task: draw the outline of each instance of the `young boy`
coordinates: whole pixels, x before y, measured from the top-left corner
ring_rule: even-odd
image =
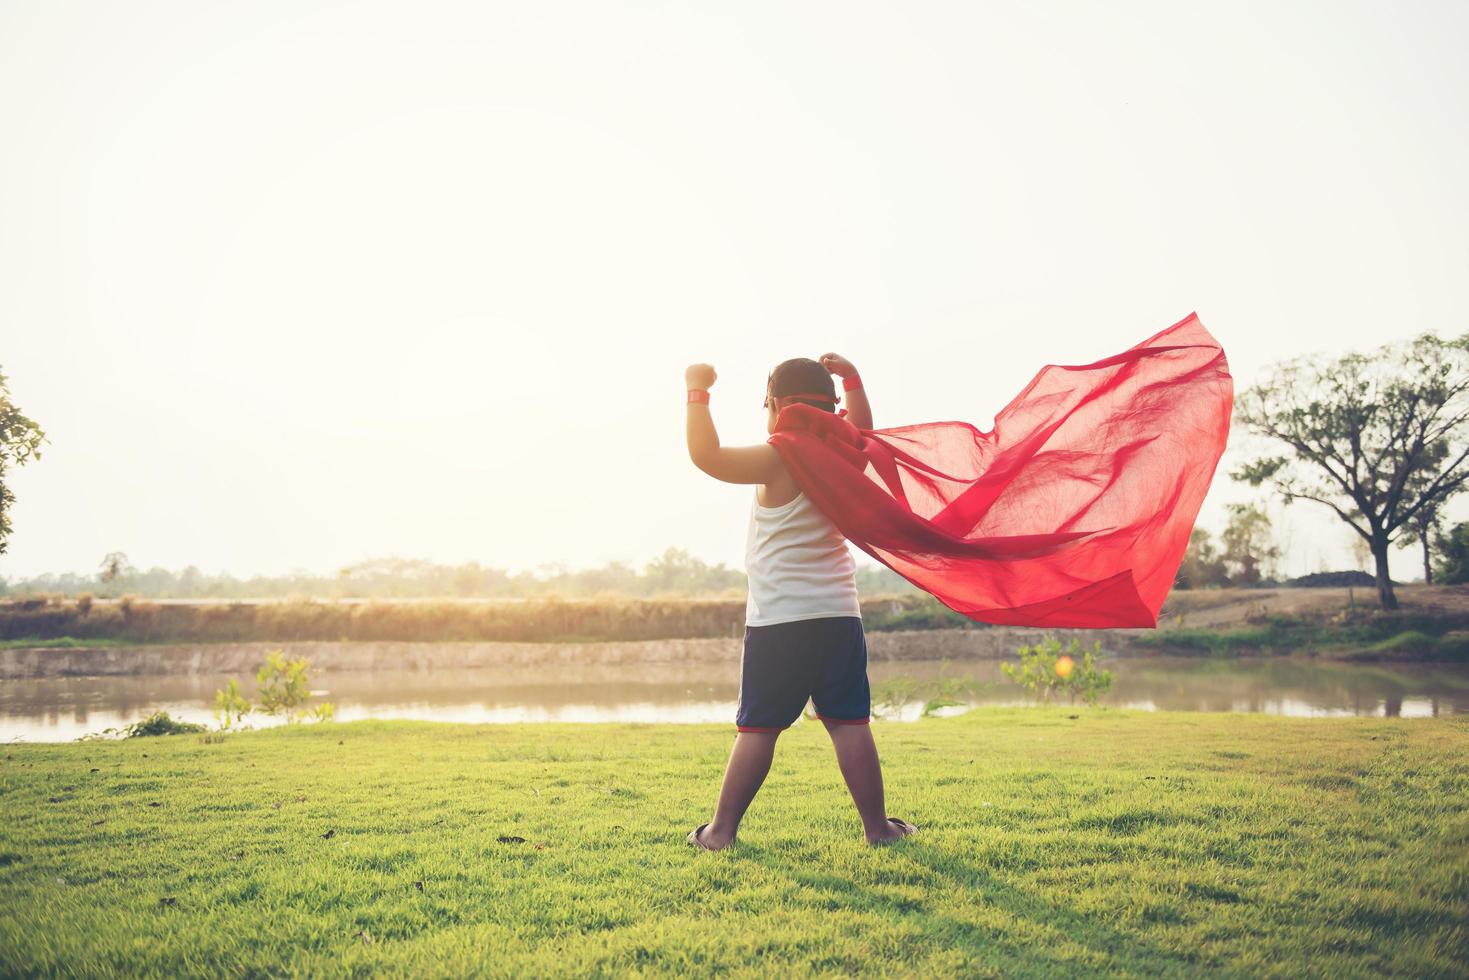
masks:
[[[746,567],[749,583],[736,736],[713,819],[688,834],[689,844],[716,851],[735,841],[738,825],[768,773],[779,733],[798,719],[809,697],[832,739],[838,764],[860,815],[868,844],[885,843],[913,833],[913,825],[886,815],[881,770],[870,726],[870,692],[866,673],[867,655],[855,583],[855,565],[839,530],[804,495],[773,446],[721,447],[709,410],[709,390],[717,377],[711,365],[697,364],[687,368],[687,445],[694,465],[725,483],[756,484],[746,548]],[[764,405],[768,432],[774,432],[781,408],[798,401],[834,413],[837,400],[831,374],[841,375],[849,399],[848,420],[861,429],[872,429],[871,412],[854,365],[843,357],[829,352],[818,361],[800,357],[780,363],[769,375]]]

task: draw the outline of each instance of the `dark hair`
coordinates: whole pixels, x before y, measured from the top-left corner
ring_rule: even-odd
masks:
[[[817,361],[807,358],[792,358],[777,365],[770,373],[767,384],[767,397],[778,397],[799,393],[830,394],[834,401],[820,401],[813,399],[797,399],[795,403],[811,405],[835,414],[835,386],[830,373]]]

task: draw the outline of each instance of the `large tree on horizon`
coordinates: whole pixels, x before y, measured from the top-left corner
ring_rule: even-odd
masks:
[[[11,400],[5,375],[0,372],[0,554],[5,554],[12,528],[8,512],[15,498],[6,481],[6,470],[11,464],[20,465],[41,457],[40,446],[45,439],[44,431],[32,420],[25,416]]]
[[[1402,535],[1412,533],[1464,485],[1469,476],[1469,334],[1448,340],[1427,332],[1403,343],[1385,345],[1368,354],[1299,357],[1273,365],[1265,379],[1238,395],[1234,418],[1255,434],[1288,447],[1290,454],[1256,456],[1232,472],[1234,478],[1272,487],[1287,503],[1305,499],[1328,507],[1363,539],[1374,558],[1376,584],[1382,608],[1395,609],[1398,604],[1388,569],[1389,549]]]

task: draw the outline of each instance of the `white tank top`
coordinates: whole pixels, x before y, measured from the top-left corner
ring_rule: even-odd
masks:
[[[757,488],[750,515],[746,549],[746,568],[749,588],[746,615],[747,626],[771,625],[805,619],[842,616],[861,617],[855,580],[856,567],[841,531],[801,492],[792,501],[777,507],[760,506]]]

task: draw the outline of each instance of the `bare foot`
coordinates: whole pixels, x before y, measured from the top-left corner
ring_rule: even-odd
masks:
[[[917,828],[911,824],[898,818],[889,817],[884,829],[875,835],[869,833],[866,837],[868,844],[873,845],[885,844],[898,840],[915,832]]]

